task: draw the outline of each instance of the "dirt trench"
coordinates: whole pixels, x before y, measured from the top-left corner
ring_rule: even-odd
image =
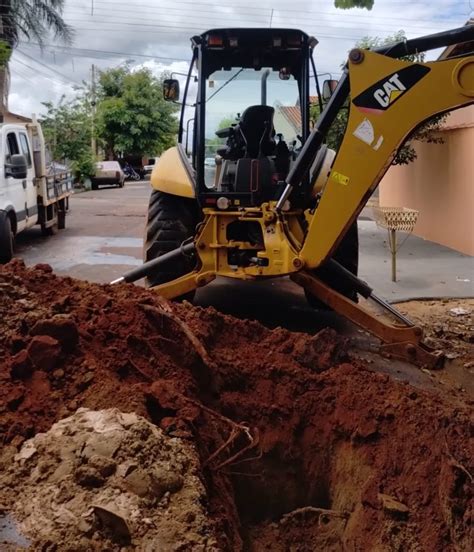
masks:
[[[271,331],[257,322],[226,317],[212,309],[172,304],[147,291],[131,286],[101,286],[55,276],[47,265],[28,269],[16,260],[0,269],[1,318],[0,357],[0,439],[3,444],[1,470],[5,470],[26,441],[82,407],[94,410],[113,408],[142,415],[170,436],[191,443],[200,459],[199,475],[206,491],[205,507],[220,550],[325,551],[470,550],[473,481],[472,400],[464,391],[441,386],[427,391],[399,381],[350,356],[346,340],[329,329],[310,336],[278,328]],[[7,510],[9,497],[0,491],[0,504]]]

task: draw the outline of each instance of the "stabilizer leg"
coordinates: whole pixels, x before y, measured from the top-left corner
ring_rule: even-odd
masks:
[[[381,352],[412,363],[418,366],[434,369],[442,367],[444,358],[436,353],[422,342],[423,332],[420,327],[413,325],[401,315],[397,316],[405,325],[399,326],[383,321],[370,312],[334,290],[309,272],[301,271],[291,275],[291,279],[312,293],[317,298],[325,303],[335,311],[382,341]],[[397,313],[391,306],[389,310],[391,314]],[[385,302],[378,300],[378,304],[385,307]]]

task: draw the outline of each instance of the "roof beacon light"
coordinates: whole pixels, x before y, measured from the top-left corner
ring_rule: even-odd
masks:
[[[223,47],[223,37],[219,35],[209,35],[208,38],[208,46],[211,47]]]

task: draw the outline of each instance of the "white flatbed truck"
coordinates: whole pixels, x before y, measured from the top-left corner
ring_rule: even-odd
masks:
[[[13,257],[15,236],[27,228],[39,224],[44,235],[52,235],[59,229],[65,229],[66,215],[69,208],[69,199],[73,192],[72,174],[68,171],[59,172],[48,174],[46,163],[46,151],[44,138],[40,124],[33,115],[32,123],[5,123],[0,126],[0,263],[7,263]]]

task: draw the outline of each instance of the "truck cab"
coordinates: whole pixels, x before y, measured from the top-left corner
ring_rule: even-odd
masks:
[[[2,175],[0,187],[0,209],[11,214],[13,232],[17,233],[36,224],[38,217],[37,192],[35,182],[35,174],[33,164],[31,144],[25,127],[17,124],[6,124],[1,127],[1,155],[2,165],[0,169]]]
[[[39,224],[44,235],[49,235],[65,227],[65,219],[69,204],[69,198],[72,193],[72,177],[68,171],[47,175],[45,144],[40,124],[34,118],[31,123],[0,124],[0,263],[8,262],[12,258],[14,237],[20,232],[35,225]]]

